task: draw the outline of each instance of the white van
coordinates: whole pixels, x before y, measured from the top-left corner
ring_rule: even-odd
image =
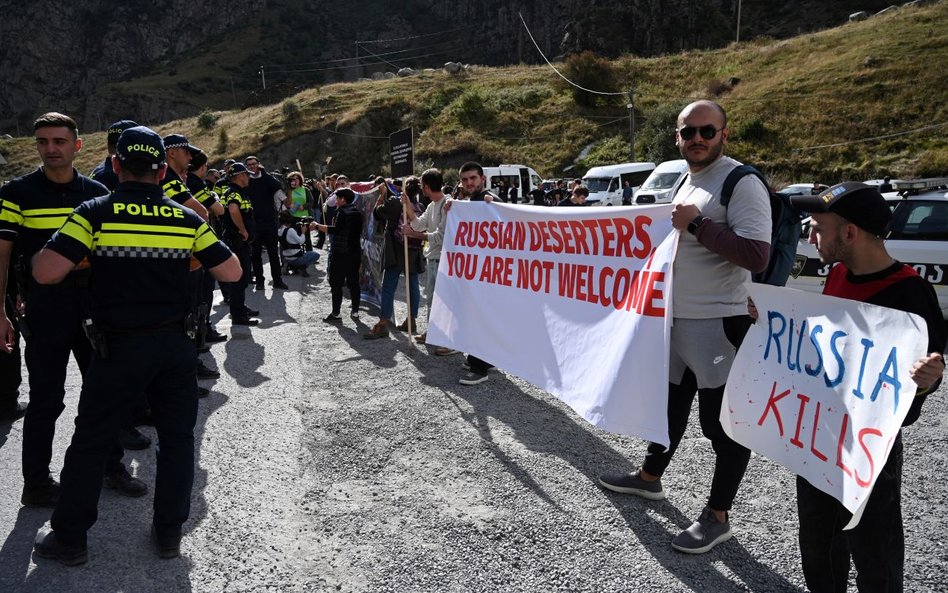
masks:
[[[591,168],[583,178],[583,184],[589,191],[589,196],[586,201],[587,206],[617,206],[623,204],[623,191],[625,181],[629,182],[633,192],[644,182],[655,168],[654,163],[646,162],[634,162],[621,164],[595,167]]]
[[[670,203],[673,198],[671,193],[688,170],[687,162],[683,159],[662,162],[656,167],[635,194],[633,204],[653,204]]]
[[[517,187],[517,203],[531,202],[532,200],[525,200],[524,195],[528,196],[530,191],[541,186],[542,180],[535,170],[527,166],[514,164],[503,164],[493,167],[483,167],[486,180],[485,188],[498,195],[501,180],[508,192],[511,187]]]

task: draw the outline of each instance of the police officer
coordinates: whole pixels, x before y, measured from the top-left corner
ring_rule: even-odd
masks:
[[[119,120],[110,125],[107,132],[107,142],[108,154],[102,163],[101,163],[91,172],[90,177],[106,186],[110,191],[114,189],[118,182],[118,179],[113,170],[111,164],[111,157],[115,154],[117,141],[121,133],[127,129],[139,125],[132,120]]]
[[[201,150],[193,150],[185,184],[192,194],[207,210],[209,214],[208,222],[216,233],[220,228],[214,224],[224,215],[224,207],[219,201],[216,193],[208,185],[205,180],[208,170],[208,156]],[[207,343],[213,343],[226,341],[227,337],[214,329],[210,322],[209,313],[213,301],[214,277],[206,273],[202,273],[200,289],[198,297],[202,308],[202,314],[205,326],[202,340]],[[220,376],[215,370],[205,374],[210,378]]]
[[[54,507],[59,497],[59,483],[49,474],[56,421],[64,409],[65,381],[70,351],[84,377],[91,355],[90,345],[83,332],[82,321],[87,317],[90,303],[88,264],[81,265],[56,286],[43,286],[29,280],[29,259],[41,248],[72,209],[88,199],[109,193],[104,186],[78,173],[73,167],[74,157],[82,148],[75,121],[66,115],[50,111],[34,121],[34,135],[42,166],[32,173],[13,180],[0,189],[0,295],[5,293],[11,254],[15,249],[21,256],[21,268],[24,272],[21,288],[31,335],[26,342],[25,354],[30,386],[30,401],[24,422],[22,456],[24,484],[21,503],[31,507]],[[131,476],[121,462],[123,452],[114,435],[110,442],[113,446],[106,473],[106,485],[128,496],[143,496],[147,491],[145,484]],[[5,302],[0,302],[0,348],[9,353],[14,334]]]
[[[182,524],[188,519],[194,471],[194,426],[197,412],[196,353],[191,337],[188,273],[193,257],[221,281],[232,281],[240,276],[240,264],[198,215],[166,198],[158,184],[165,171],[165,149],[160,136],[146,127],[135,127],[121,134],[113,164],[120,181],[114,193],[82,203],[33,260],[33,278],[42,285],[59,283],[81,260],[91,259],[93,356],[84,382],[75,433],[64,459],[61,498],[51,517],[51,529],[40,530],[34,548],[37,555],[74,566],[87,561],[86,533],[96,520],[103,460],[137,394],[144,392],[148,396],[159,440],[152,533],[162,559],[179,555]]]
[[[167,152],[167,166],[165,176],[162,182],[162,187],[165,195],[175,202],[194,210],[205,222],[208,218],[207,209],[193,196],[184,182],[193,153],[200,150],[191,145],[185,136],[178,134],[173,134],[164,137],[163,141]]]
[[[228,173],[229,182],[222,198],[226,211],[224,240],[238,258],[244,273],[228,287],[228,300],[233,325],[257,326],[259,320],[251,318],[260,313],[247,307],[245,303],[246,288],[249,284],[251,275],[251,243],[255,240],[256,230],[252,204],[244,193],[249,184],[249,174],[247,169],[242,163],[233,163]]]

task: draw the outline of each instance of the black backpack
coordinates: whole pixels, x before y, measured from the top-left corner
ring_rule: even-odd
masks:
[[[735,185],[746,175],[756,175],[768,190],[772,214],[771,244],[769,261],[765,270],[752,275],[753,282],[779,286],[786,285],[793,264],[802,230],[801,221],[803,215],[792,205],[789,197],[773,191],[764,176],[751,165],[740,165],[730,172],[724,182],[720,199],[723,206],[728,207]]]
[[[721,205],[727,208],[737,182],[747,175],[755,175],[767,188],[770,199],[772,221],[770,245],[770,256],[765,271],[752,274],[752,280],[756,283],[761,283],[776,286],[785,286],[790,275],[802,229],[802,215],[791,203],[789,197],[771,190],[766,178],[751,165],[740,165],[731,171],[725,179],[720,198]],[[684,175],[671,195],[676,195],[689,176]]]

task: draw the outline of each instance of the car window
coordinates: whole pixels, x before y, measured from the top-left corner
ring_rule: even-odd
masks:
[[[584,181],[586,186],[591,193],[594,192],[607,191],[611,180],[610,178],[585,178]]]
[[[893,219],[889,239],[922,240],[939,241],[948,239],[948,201],[938,201],[911,200],[896,203],[893,213]]]
[[[646,184],[642,186],[642,189],[647,189],[651,190],[656,189],[669,189],[674,186],[682,173],[672,172],[670,173],[661,173],[650,178]]]

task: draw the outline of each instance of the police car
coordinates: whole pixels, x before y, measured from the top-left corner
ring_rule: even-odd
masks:
[[[893,217],[889,233],[886,238],[886,247],[890,255],[897,260],[910,265],[934,286],[944,318],[948,321],[948,177],[910,180],[895,180],[891,182],[895,193],[885,195],[893,211]],[[813,292],[821,292],[831,265],[821,263],[814,246],[808,243],[808,226],[804,225],[803,234],[798,245],[797,253],[788,286]]]

